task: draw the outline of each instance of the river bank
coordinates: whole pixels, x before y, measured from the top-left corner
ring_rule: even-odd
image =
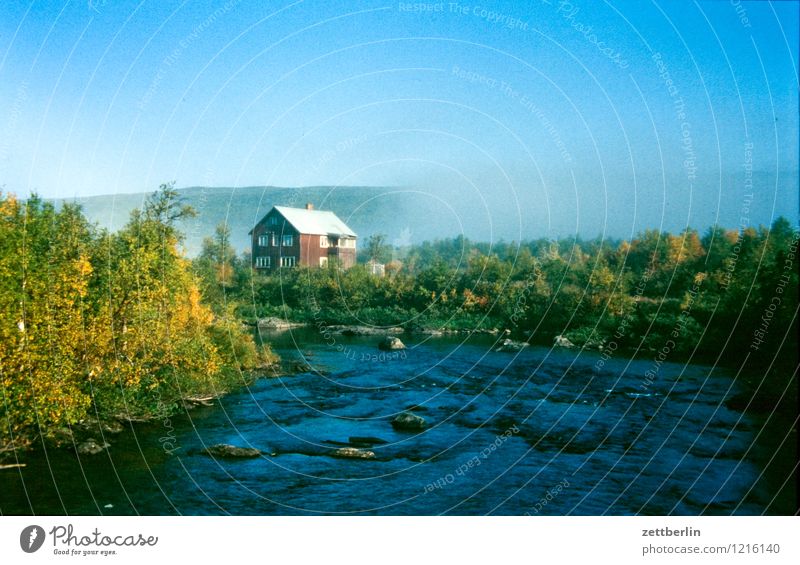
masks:
[[[95,456],[110,448],[121,435],[132,430],[135,425],[148,424],[167,421],[176,416],[185,414],[198,408],[215,406],[215,401],[242,388],[246,388],[262,378],[273,378],[288,375],[303,369],[295,363],[285,363],[274,361],[255,370],[241,372],[241,384],[229,390],[219,390],[212,394],[191,395],[180,398],[178,402],[169,404],[158,403],[159,410],[144,415],[140,412],[135,415],[121,413],[113,415],[99,415],[95,410],[95,416],[58,429],[46,438],[33,434],[18,437],[19,447],[9,444],[0,446],[0,470],[24,467],[26,455],[32,452],[46,452],[49,448],[73,452],[80,456]]]
[[[598,353],[603,360],[618,356],[640,360],[652,359],[655,364],[661,364],[668,358],[673,362],[706,364],[734,369],[742,366],[743,356],[723,355],[719,348],[711,350],[696,347],[688,349],[676,347],[667,340],[658,347],[644,344],[643,340],[633,343],[622,342],[613,334],[603,335],[594,328],[584,328],[562,333],[534,332],[524,331],[517,327],[498,324],[476,327],[459,327],[460,323],[454,322],[453,326],[406,324],[392,324],[389,320],[384,324],[367,325],[342,323],[341,320],[328,321],[321,319],[309,322],[301,318],[287,319],[276,316],[260,319],[245,319],[241,322],[253,331],[262,331],[275,335],[292,330],[324,336],[329,335],[370,336],[396,335],[401,334],[418,337],[460,337],[487,336],[496,338],[499,347],[505,339],[520,345],[573,349]],[[770,361],[780,370],[791,371],[795,363],[790,354]],[[511,352],[520,347],[510,347]],[[753,356],[754,361],[760,358]]]

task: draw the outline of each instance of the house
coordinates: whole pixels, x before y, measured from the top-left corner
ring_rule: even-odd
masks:
[[[251,252],[253,268],[260,271],[268,271],[282,267],[293,267],[299,265],[317,267],[324,267],[335,262],[340,267],[346,269],[356,264],[356,248],[357,236],[340,218],[330,211],[316,210],[310,202],[304,209],[279,206],[274,206],[255,226],[249,233],[251,237]]]

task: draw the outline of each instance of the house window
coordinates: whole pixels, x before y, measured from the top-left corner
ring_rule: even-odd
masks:
[[[328,238],[327,236],[320,236],[320,246],[321,248],[325,248],[329,247],[329,243]]]
[[[293,244],[293,235],[289,234],[290,235],[283,235],[282,239],[282,243],[283,247],[291,247]]]
[[[277,216],[271,216],[270,218],[269,216],[268,223],[271,225],[276,225],[278,224],[278,220]]]
[[[268,268],[271,266],[270,257],[268,256],[258,256],[260,257],[256,257],[255,262],[257,268]]]
[[[328,263],[328,258],[326,257],[320,257],[320,267],[327,267]]]
[[[340,247],[343,248],[355,248],[355,239],[344,239],[340,240]]]
[[[264,247],[268,246],[268,236],[266,235],[260,235],[258,238],[258,245],[262,247]]]
[[[296,258],[294,256],[291,256],[287,257],[281,257],[281,267],[291,267],[295,266],[296,262]]]

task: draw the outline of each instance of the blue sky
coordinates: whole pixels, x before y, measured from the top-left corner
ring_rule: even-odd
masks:
[[[149,190],[170,179],[180,186],[205,185],[233,186],[388,185],[427,195],[429,206],[442,206],[443,219],[481,236],[511,238],[577,233],[622,237],[649,226],[672,230],[713,224],[766,223],[781,213],[797,221],[798,119],[798,4],[790,2],[515,2],[443,3],[286,1],[282,2],[194,2],[93,0],[74,2],[7,2],[0,6],[0,184],[7,191],[65,197]]]

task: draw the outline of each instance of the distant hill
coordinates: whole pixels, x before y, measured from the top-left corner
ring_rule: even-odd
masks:
[[[186,236],[185,243],[187,254],[194,257],[199,251],[204,238],[213,235],[216,225],[225,222],[230,227],[233,245],[239,252],[249,248],[248,230],[275,205],[302,207],[309,201],[318,209],[333,210],[364,240],[374,232],[387,234],[389,243],[406,244],[439,237],[450,237],[460,232],[457,226],[445,221],[431,222],[429,215],[416,210],[418,206],[405,190],[383,187],[312,187],[294,188],[272,187],[191,187],[178,189],[184,201],[196,209],[198,216],[182,223],[180,227]],[[149,193],[137,193],[84,197],[68,200],[81,205],[87,217],[102,227],[114,231],[125,225],[132,209],[141,207]]]
[[[628,179],[576,177],[574,186],[549,185],[546,190],[532,182],[515,187],[490,184],[468,187],[429,180],[427,187],[324,186],[293,188],[265,186],[241,187],[193,187],[178,189],[184,200],[198,211],[198,216],[180,226],[186,235],[186,251],[192,257],[199,252],[203,238],[213,235],[216,226],[225,221],[230,228],[234,247],[241,252],[249,247],[247,232],[275,205],[302,207],[309,201],[317,208],[335,211],[364,240],[374,233],[385,233],[388,243],[399,246],[462,235],[474,241],[517,241],[542,237],[571,237],[577,233],[586,239],[598,236],[626,239],[645,229],[652,228],[677,233],[688,225],[702,231],[714,223],[731,228],[738,228],[744,215],[751,225],[768,224],[782,214],[798,225],[798,171],[753,172],[751,186],[745,182],[744,170],[721,175],[700,176],[692,187],[675,172],[665,180],[657,173],[642,173],[635,184]],[[116,231],[126,223],[131,210],[142,206],[148,193],[83,197],[71,200],[82,205],[88,218],[103,227]],[[606,185],[617,187],[613,198]]]

